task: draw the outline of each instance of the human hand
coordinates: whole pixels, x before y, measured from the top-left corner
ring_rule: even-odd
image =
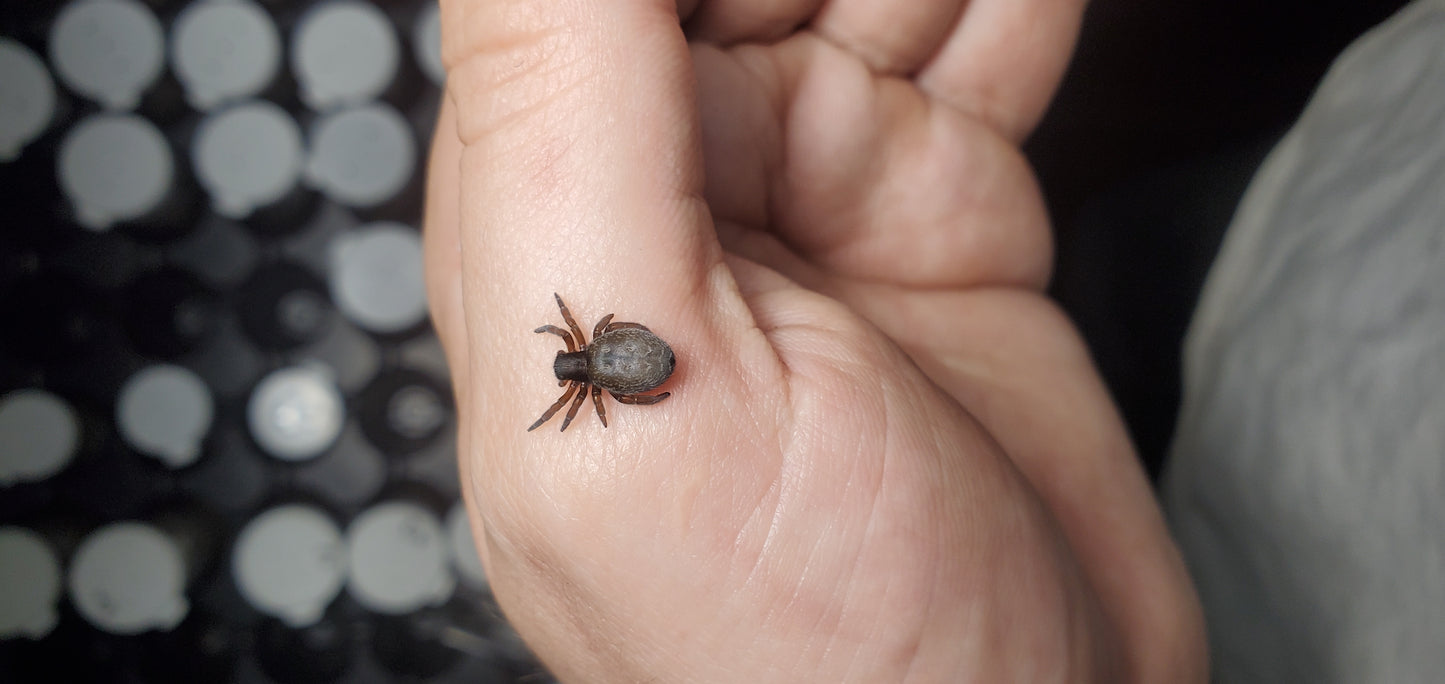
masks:
[[[1053,0],[700,0],[497,0],[442,3],[448,88],[431,161],[426,230],[432,312],[452,365],[458,405],[463,486],[493,590],[513,623],[558,676],[573,681],[1204,681],[1204,646],[1198,606],[1118,418],[1072,326],[1042,295],[1051,259],[1047,218],[1018,144],[1039,118],[1071,51],[1082,3]],[[564,296],[585,331],[605,313],[645,324],[671,344],[679,358],[668,401],[650,407],[612,406],[607,429],[586,413],[567,431],[524,431],[560,393],[550,370],[559,339],[531,334],[538,325],[560,323],[551,292]]]

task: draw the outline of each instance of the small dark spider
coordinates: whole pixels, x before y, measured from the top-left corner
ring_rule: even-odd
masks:
[[[669,345],[643,325],[627,322],[611,322],[613,313],[603,317],[594,327],[593,342],[589,345],[563,301],[554,293],[560,311],[571,332],[552,325],[539,326],[534,332],[556,334],[565,340],[567,351],[558,351],[552,367],[560,385],[569,388],[527,431],[532,431],[547,421],[576,393],[575,398],[561,426],[563,432],[572,422],[587,394],[587,387],[591,385],[591,395],[598,416],[605,429],[607,422],[600,391],[605,390],[621,404],[653,405],[670,396],[670,391],[655,395],[640,394],[662,385],[675,369],[675,356]]]

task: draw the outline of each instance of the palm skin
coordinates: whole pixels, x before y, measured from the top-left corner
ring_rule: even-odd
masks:
[[[442,4],[449,88],[433,149],[426,230],[433,313],[454,370],[464,488],[494,592],[514,623],[556,674],[569,681],[1203,681],[1205,671],[1199,609],[1117,417],[1071,325],[1041,296],[1051,258],[1046,215],[1017,143],[1037,120],[1067,60],[1081,7],[1057,0],[708,2],[499,0]],[[551,291],[558,290],[584,322],[609,313],[650,326],[679,354],[669,401],[651,407],[611,406],[608,430],[590,419],[565,433],[523,430],[556,396],[549,370],[554,347],[529,331],[551,321]]]

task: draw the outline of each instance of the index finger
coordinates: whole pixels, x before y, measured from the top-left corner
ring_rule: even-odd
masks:
[[[523,334],[559,318],[551,293],[560,293],[588,329],[604,313],[647,324],[678,348],[679,356],[721,357],[713,330],[732,289],[704,201],[699,132],[690,59],[673,0],[500,0],[493,2],[442,2],[443,49],[448,68],[448,96],[456,107],[456,134],[461,142],[459,195],[463,299],[473,367],[481,363],[513,385],[549,387],[535,376],[548,366],[551,350]],[[504,364],[494,355],[520,360],[520,364]]]
[[[455,113],[459,182],[456,200],[463,326],[454,326],[470,340],[466,361],[475,386],[474,429],[494,435],[521,433],[559,396],[551,364],[559,345],[531,334],[538,326],[562,322],[552,295],[559,292],[586,332],[605,314],[646,325],[673,347],[677,369],[663,391],[688,385],[709,389],[650,409],[619,412],[606,441],[594,419],[578,449],[625,450],[617,430],[632,433],[644,412],[650,429],[682,440],[691,419],[704,414],[718,397],[745,395],[752,389],[737,368],[767,369],[778,363],[762,338],[726,264],[704,200],[700,135],[691,59],[672,0],[499,0],[443,3],[443,52],[449,67],[447,92]],[[556,438],[539,429],[524,444],[551,445]],[[545,456],[568,461],[562,453]]]
[[[701,198],[702,176],[690,63],[672,0],[589,2],[504,0],[496,2],[443,2],[443,44],[449,69],[448,94],[455,104],[457,133],[462,144],[461,236],[469,287],[488,290],[508,301],[547,305],[555,288],[589,309],[610,301],[603,293],[624,292],[637,305],[676,299],[667,293],[693,285],[721,256],[714,236],[702,229],[708,218]]]

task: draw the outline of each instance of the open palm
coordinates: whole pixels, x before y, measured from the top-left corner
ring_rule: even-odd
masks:
[[[599,681],[1145,681],[1202,679],[1203,649],[1194,598],[1115,414],[1073,329],[1041,295],[1051,257],[1047,218],[1017,143],[1037,120],[1065,64],[1081,7],[1056,0],[715,0],[681,5],[653,0],[443,2],[449,90],[433,152],[426,231],[434,315],[452,363],[461,420],[461,467],[480,546],[498,599],[526,638],[563,679]],[[524,430],[559,393],[549,370],[559,339],[529,331],[559,321],[550,294],[565,296],[584,328],[606,313],[645,324],[671,343],[679,358],[668,401],[651,407],[612,406],[608,429],[589,417],[565,432]]]

